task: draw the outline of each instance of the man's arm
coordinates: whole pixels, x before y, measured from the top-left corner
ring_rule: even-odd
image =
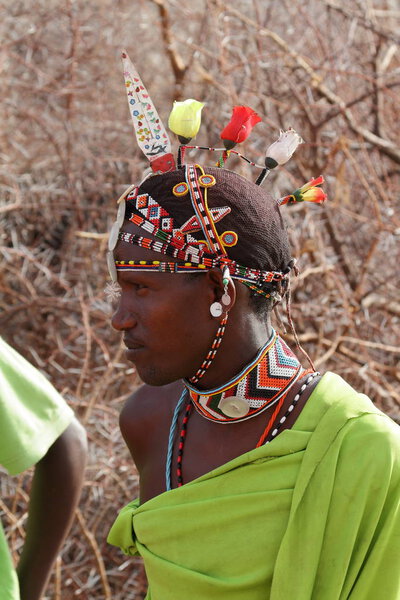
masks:
[[[36,465],[31,490],[25,543],[17,569],[20,586],[21,600],[39,600],[50,575],[51,569],[60,547],[70,528],[81,491],[87,454],[86,432],[75,418],[49,449],[47,453]]]

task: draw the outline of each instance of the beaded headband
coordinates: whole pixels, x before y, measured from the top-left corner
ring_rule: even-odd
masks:
[[[198,165],[185,164],[183,168],[184,178],[173,186],[172,193],[177,203],[188,202],[192,209],[192,215],[182,224],[155,198],[141,190],[141,186],[130,186],[119,199],[117,219],[110,232],[107,260],[111,277],[116,282],[118,271],[154,271],[178,273],[196,273],[215,267],[228,267],[230,275],[268,298],[280,282],[289,276],[290,267],[279,271],[252,268],[242,265],[227,254],[238,242],[238,233],[231,227],[219,233],[215,225],[224,219],[233,209],[229,206],[209,206],[207,195],[209,189],[218,184],[216,177]],[[175,103],[169,118],[169,127],[178,137],[181,144],[178,151],[178,169],[183,165],[186,150],[192,148],[206,149],[220,154],[217,165],[222,171],[231,152],[262,170],[255,183],[259,186],[272,168],[286,163],[303,140],[293,129],[281,133],[279,139],[268,148],[264,165],[257,165],[232,148],[247,138],[253,128],[261,119],[251,108],[243,106],[235,107],[230,121],[221,134],[225,148],[209,148],[187,145],[199,130],[203,104],[193,99]],[[141,79],[126,53],[122,52],[123,66],[129,107],[138,144],[150,163],[153,175],[168,174],[176,169],[169,137]],[[159,261],[114,261],[113,252],[118,240],[140,246],[174,258],[177,262]],[[324,180],[320,176],[281,200],[277,204],[287,204],[305,200],[319,203],[324,201],[326,196],[319,186]],[[129,220],[143,230],[146,235],[136,235],[121,230],[125,218]]]

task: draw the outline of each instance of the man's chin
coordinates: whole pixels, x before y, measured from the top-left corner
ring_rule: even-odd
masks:
[[[142,382],[146,384],[151,386],[158,387],[170,384],[182,378],[179,377],[169,376],[163,371],[151,366],[143,367],[136,365],[136,371],[140,378]]]

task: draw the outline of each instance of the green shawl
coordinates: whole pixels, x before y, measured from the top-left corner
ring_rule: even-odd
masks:
[[[400,600],[400,428],[374,406],[368,398],[357,393],[338,376],[327,372],[316,387],[292,429],[283,432],[269,444],[251,451],[181,487],[162,494],[141,505],[136,501],[123,508],[109,533],[108,542],[120,547],[127,554],[141,553],[149,581],[147,600],[329,600]]]

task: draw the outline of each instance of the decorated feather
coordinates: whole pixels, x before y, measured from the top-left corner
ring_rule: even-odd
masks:
[[[171,145],[169,137],[146,88],[129,57],[124,50],[122,55],[125,83],[127,94],[129,108],[138,144],[140,148],[149,161],[153,171],[167,172],[175,169],[175,163],[174,158],[171,152]]]

